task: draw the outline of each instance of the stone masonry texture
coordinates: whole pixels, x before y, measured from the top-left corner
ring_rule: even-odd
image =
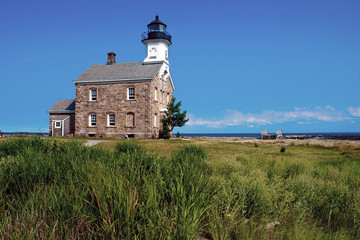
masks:
[[[125,138],[127,134],[135,138],[158,138],[162,127],[161,120],[164,114],[160,111],[167,108],[167,100],[171,101],[172,95],[172,90],[169,81],[160,78],[158,74],[152,81],[100,84],[76,84],[76,91],[75,116],[75,137],[86,137],[90,136],[103,137]],[[127,96],[129,87],[135,87],[135,100],[128,100]],[[90,101],[90,89],[97,88],[97,101]],[[108,114],[115,113],[115,126],[108,126]],[[96,126],[89,126],[89,114],[96,114]],[[134,125],[127,124],[126,115],[134,117]],[[156,102],[154,94],[156,88],[157,94]],[[155,113],[158,122],[154,123]],[[163,98],[160,97],[162,92]]]

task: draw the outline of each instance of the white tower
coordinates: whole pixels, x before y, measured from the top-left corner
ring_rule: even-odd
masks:
[[[167,25],[160,21],[158,15],[156,15],[156,19],[147,25],[148,31],[142,34],[142,41],[144,45],[145,43],[146,49],[146,57],[143,62],[157,62],[162,61],[169,65],[168,56],[168,47],[172,44],[171,40],[171,36],[166,30]]]

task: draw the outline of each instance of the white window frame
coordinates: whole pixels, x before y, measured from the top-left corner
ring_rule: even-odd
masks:
[[[61,128],[61,125],[62,125],[61,122],[63,121],[54,121],[54,127],[57,128]],[[57,124],[58,122],[60,125],[58,127]]]
[[[127,99],[130,100],[135,100],[135,87],[128,87],[127,90]],[[131,89],[133,89],[133,94],[130,93]]]
[[[89,116],[89,126],[96,126],[96,114],[94,113],[90,113]]]
[[[115,113],[109,113],[107,116],[107,126],[112,127],[116,126],[115,125]],[[113,121],[111,121],[110,116],[113,116]]]
[[[92,101],[97,101],[98,95],[98,93],[97,88],[91,88],[90,91],[90,95],[89,100]],[[93,91],[95,91],[96,95],[94,98],[93,94]]]

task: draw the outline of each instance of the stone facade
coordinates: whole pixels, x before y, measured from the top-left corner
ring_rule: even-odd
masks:
[[[162,127],[160,119],[163,117],[163,113],[172,97],[172,88],[169,80],[162,79],[158,73],[153,80],[119,82],[111,83],[99,83],[95,84],[81,83],[76,84],[75,121],[75,137],[108,137],[123,138],[127,137],[142,138],[158,138]],[[135,99],[128,99],[128,87],[135,87]],[[108,119],[109,114],[115,114],[115,122],[114,126],[109,126]],[[96,126],[90,126],[90,114],[96,114]],[[90,100],[91,89],[96,89],[97,93],[97,100]]]

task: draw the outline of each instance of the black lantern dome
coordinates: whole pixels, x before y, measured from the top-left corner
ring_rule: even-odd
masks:
[[[171,36],[166,30],[167,25],[161,21],[160,22],[159,17],[157,14],[156,17],[152,22],[147,25],[148,29],[148,31],[143,33],[142,36],[142,42],[146,40],[155,39],[163,39],[167,40],[171,45]]]

